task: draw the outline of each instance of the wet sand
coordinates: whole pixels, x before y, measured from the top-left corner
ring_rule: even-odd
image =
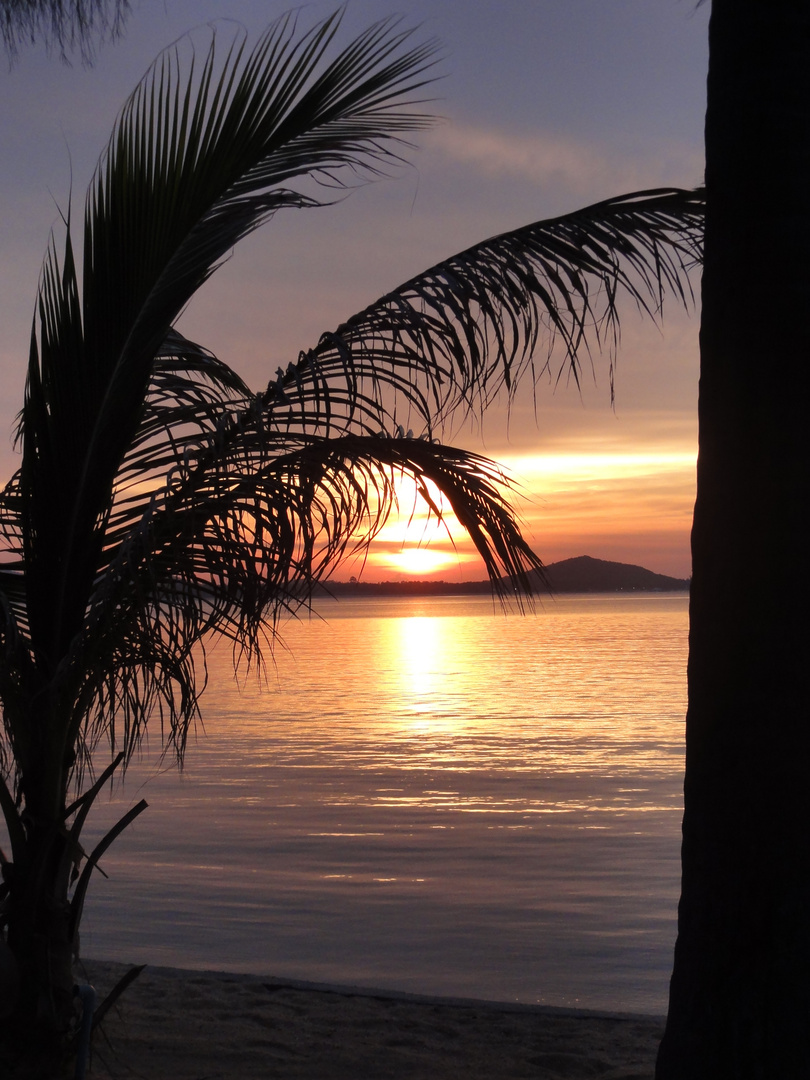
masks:
[[[547,1080],[651,1080],[663,1017],[577,1011],[537,1006],[429,997],[243,975],[147,967],[121,997],[94,1036],[90,1080],[276,1080]],[[87,962],[86,972],[101,1000],[128,968],[119,963]]]

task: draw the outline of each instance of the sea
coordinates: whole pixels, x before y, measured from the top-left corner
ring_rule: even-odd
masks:
[[[286,621],[264,671],[234,673],[232,652],[222,645],[209,651],[209,685],[202,699],[203,725],[191,736],[182,774],[160,759],[159,728],[122,786],[103,796],[84,833],[86,846],[140,797],[150,805],[108,850],[91,885],[82,925],[82,953],[90,957],[195,969],[214,969],[435,995],[656,1014],[665,1012],[676,925],[686,697],[687,597],[683,594],[621,594],[543,597],[530,612],[505,611],[486,595],[319,600],[313,613]]]

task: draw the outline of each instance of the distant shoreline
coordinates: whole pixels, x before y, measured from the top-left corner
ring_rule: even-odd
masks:
[[[543,577],[536,573],[530,575],[533,591],[542,595],[573,593],[689,593],[690,580],[661,575],[639,566],[596,559],[588,556],[580,556],[547,565]],[[348,597],[473,595],[491,595],[493,587],[489,580],[450,582],[439,580],[405,580],[377,582],[329,580],[320,584],[318,592],[335,598]],[[517,591],[511,579],[501,579],[501,585],[507,594]]]
[[[487,580],[479,581],[451,582],[426,580],[370,582],[324,582],[318,592],[338,598],[346,597],[399,596],[492,595],[492,584]],[[688,593],[689,589],[688,585],[674,588],[609,588],[595,589],[559,588],[555,589],[539,588],[534,590],[536,594],[549,595],[583,593]]]

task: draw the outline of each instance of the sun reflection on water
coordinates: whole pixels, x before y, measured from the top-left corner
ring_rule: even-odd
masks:
[[[441,634],[438,619],[420,616],[397,620],[394,624],[390,642],[394,653],[391,666],[398,667],[402,675],[402,684],[400,690],[414,713],[423,717],[432,712],[434,707],[433,698],[440,688],[441,674],[445,667],[444,640]]]
[[[203,702],[208,737],[199,744],[203,754],[222,730],[217,753],[241,762],[240,778],[274,768],[350,770],[376,775],[375,791],[392,793],[409,774],[466,776],[465,788],[480,779],[491,798],[505,799],[499,783],[506,778],[513,789],[518,774],[541,786],[545,778],[569,776],[576,785],[589,775],[591,800],[609,783],[613,802],[625,804],[634,787],[633,802],[645,802],[645,786],[634,782],[637,776],[667,775],[680,766],[684,704],[685,601],[681,598],[619,599],[581,610],[576,598],[547,605],[533,617],[502,616],[485,597],[372,603],[345,601],[323,607],[324,621],[292,623],[284,630],[287,649],[277,651],[271,689],[264,692],[250,679],[237,693],[228,672],[228,655],[211,657],[211,686]],[[430,782],[419,785],[426,803],[434,803]],[[196,747],[188,758],[194,770]]]

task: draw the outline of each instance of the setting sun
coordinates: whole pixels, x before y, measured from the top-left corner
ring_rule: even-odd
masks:
[[[396,479],[397,508],[375,538],[363,567],[364,576],[370,579],[399,579],[411,577],[441,577],[450,574],[453,578],[483,576],[483,570],[466,533],[436,486],[428,480],[427,488],[434,507],[440,511],[440,517],[419,493],[415,483],[409,476]]]
[[[404,546],[400,552],[388,554],[384,560],[402,574],[415,576],[424,575],[432,575],[459,562],[459,556],[456,552],[444,550],[438,547],[426,547]]]

